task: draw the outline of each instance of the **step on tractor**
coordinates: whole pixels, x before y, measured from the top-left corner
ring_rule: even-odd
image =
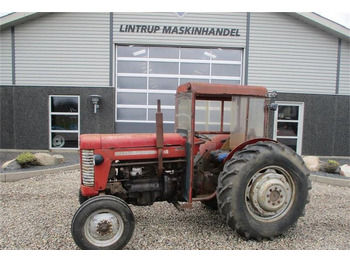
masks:
[[[166,201],[173,204],[180,211],[192,208],[194,202],[199,201],[210,208],[218,210],[229,227],[236,231],[243,239],[253,239],[259,241],[263,239],[272,239],[286,232],[305,213],[305,206],[309,201],[309,191],[311,187],[308,171],[302,159],[290,148],[276,141],[268,139],[268,116],[270,110],[276,110],[277,105],[271,102],[271,95],[265,87],[198,83],[188,83],[178,87],[175,96],[175,133],[163,133],[163,117],[159,100],[157,106],[155,134],[83,134],[80,138],[81,185],[79,191],[80,206],[72,219],[71,232],[75,243],[82,249],[122,249],[131,239],[136,222],[128,204],[140,206],[152,205],[155,201]]]

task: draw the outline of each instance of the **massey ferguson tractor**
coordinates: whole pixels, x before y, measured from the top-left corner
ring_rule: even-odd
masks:
[[[271,239],[284,233],[304,214],[305,206],[309,201],[308,192],[311,188],[308,171],[301,157],[288,147],[276,141],[267,138],[268,115],[270,110],[276,109],[276,104],[270,103],[269,94],[265,87],[195,83],[188,83],[177,87],[175,111],[175,133],[163,134],[163,118],[158,100],[158,110],[156,114],[156,134],[85,134],[80,137],[81,183],[79,194],[80,206],[72,219],[71,232],[75,243],[82,249],[122,249],[132,237],[135,224],[134,216],[128,204],[140,206],[151,205],[156,201],[166,201],[173,204],[179,210],[192,209],[193,202],[200,201],[211,208],[219,210],[227,224],[243,238],[256,240]]]

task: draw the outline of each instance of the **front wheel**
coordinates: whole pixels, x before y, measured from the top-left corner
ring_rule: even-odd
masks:
[[[71,231],[75,243],[82,249],[122,249],[128,242],[131,238],[134,230],[135,223],[133,214],[126,202],[119,198],[112,196],[97,196],[85,201],[76,212],[72,220]]]
[[[247,146],[245,149],[235,154],[232,159],[225,163],[224,170],[220,173],[217,191],[219,210],[226,220],[229,226],[237,231],[237,233],[246,239],[253,239],[260,240],[264,238],[271,239],[286,232],[304,213],[305,205],[309,202],[308,192],[311,186],[308,176],[308,172],[301,158],[291,149],[281,144],[273,142],[259,142],[259,143]]]

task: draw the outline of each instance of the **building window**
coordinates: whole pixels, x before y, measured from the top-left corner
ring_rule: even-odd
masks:
[[[80,118],[80,96],[63,96],[49,96],[49,106],[50,136],[50,149],[56,149],[60,148],[69,149],[79,149]]]
[[[164,123],[174,124],[175,96],[176,88],[180,85],[189,82],[199,82],[229,84],[241,84],[242,78],[242,49],[202,48],[139,46],[131,45],[129,46],[116,46],[116,53],[117,57],[116,62],[116,122],[137,123],[151,123],[155,122],[155,115],[158,98],[162,103],[162,110],[164,117]]]
[[[300,102],[275,102],[278,104],[278,108],[275,112],[274,123],[274,139],[290,147],[299,154],[301,155],[302,151],[303,122],[304,108],[304,103]]]

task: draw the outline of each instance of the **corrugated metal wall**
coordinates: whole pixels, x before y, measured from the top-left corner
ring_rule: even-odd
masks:
[[[0,84],[5,85],[12,84],[12,63],[11,36],[11,29],[7,29],[3,31],[1,31],[0,40]]]
[[[339,94],[346,95],[350,95],[350,46],[349,42],[342,41],[341,50],[340,70],[339,83]]]
[[[187,13],[180,19],[174,12],[143,13],[114,13],[114,42],[118,44],[135,44],[189,46],[227,47],[234,47],[241,48],[245,47],[246,35],[246,13]],[[226,28],[235,28],[239,29],[240,37],[206,35],[170,34],[162,34],[161,30],[154,34],[146,33],[132,33],[120,32],[120,26],[125,24],[140,25],[180,26],[195,27]]]
[[[15,27],[16,79],[16,84],[33,85],[68,85],[91,86],[109,86],[109,13],[52,13]]]
[[[109,86],[110,74],[110,35],[110,13],[52,13],[15,26],[15,50],[16,72],[15,76],[16,84],[23,85],[54,85]],[[327,94],[336,94],[336,82],[338,39],[322,31],[284,13],[251,13],[249,48],[248,83],[254,85],[265,85],[268,89],[283,92]],[[221,47],[246,48],[246,31],[247,13],[187,13],[181,19],[174,12],[146,13],[113,13],[113,44],[132,44],[155,45]],[[151,33],[130,33],[120,32],[120,26],[125,24],[144,25],[177,26],[220,28],[238,28],[240,37],[196,35]],[[11,37],[11,29],[1,30],[1,84],[12,84]],[[339,89],[339,94],[349,94],[349,42],[342,41],[340,66]]]
[[[251,13],[251,20],[250,42],[249,61],[249,74],[248,83],[254,85],[264,85],[270,90],[275,90],[281,92],[325,94],[335,94],[336,82],[338,39],[318,29],[285,14],[279,13]]]

